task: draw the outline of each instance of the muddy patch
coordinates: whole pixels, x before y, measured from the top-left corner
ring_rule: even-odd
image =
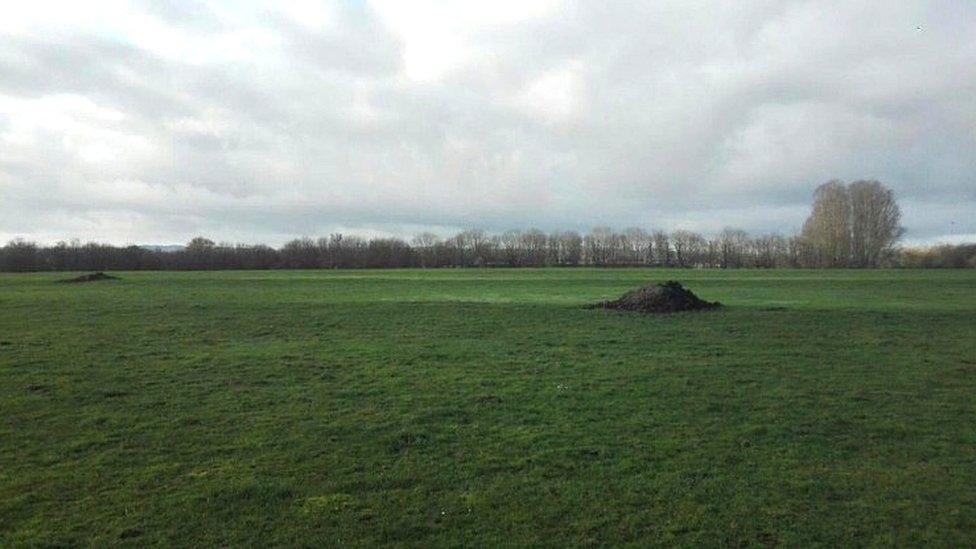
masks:
[[[97,272],[91,274],[83,275],[73,278],[60,280],[59,283],[82,283],[115,280],[121,280],[117,277],[106,274],[103,272]]]
[[[676,281],[669,281],[662,284],[649,285],[627,292],[620,299],[609,301],[604,301],[591,306],[591,308],[597,308],[628,311],[649,314],[657,314],[716,309],[722,305],[717,302],[710,302],[702,300],[689,290],[683,287],[681,283]]]
[[[29,384],[26,388],[29,393],[40,394],[50,394],[51,390],[49,386],[42,384]]]

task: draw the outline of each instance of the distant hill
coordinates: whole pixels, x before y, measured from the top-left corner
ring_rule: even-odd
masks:
[[[183,251],[185,250],[185,246],[181,245],[139,245],[139,249],[140,248],[151,251],[160,252],[171,253]]]

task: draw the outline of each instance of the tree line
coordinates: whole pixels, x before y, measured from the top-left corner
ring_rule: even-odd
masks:
[[[876,181],[858,181],[848,184],[833,180],[816,189],[812,210],[800,234],[788,236],[773,233],[753,236],[738,228],[727,228],[710,238],[694,231],[596,228],[584,234],[573,231],[512,230],[495,234],[477,229],[465,230],[445,239],[425,231],[409,241],[398,238],[364,238],[336,233],[320,239],[297,238],[278,248],[260,245],[218,243],[199,236],[177,251],[93,243],[64,242],[47,247],[16,239],[0,249],[0,271],[36,271],[280,269],[356,269],[383,268],[631,266],[685,268],[826,268],[849,267],[976,267],[976,246],[955,246],[905,250],[895,246],[902,233],[898,206],[891,191]]]
[[[584,236],[572,231],[546,233],[536,230],[491,234],[478,230],[465,231],[444,240],[426,232],[410,241],[394,238],[366,239],[338,234],[316,240],[308,238],[296,239],[277,249],[265,245],[219,244],[205,238],[196,238],[180,251],[165,251],[134,246],[121,247],[94,243],[63,242],[47,247],[17,239],[0,249],[0,271],[196,270],[331,269],[479,267],[620,266],[691,268],[819,268],[868,265],[843,265],[825,262],[822,253],[801,236],[786,237],[774,234],[752,237],[744,231],[730,228],[709,239],[691,231],[646,231],[635,228],[619,231],[599,227]],[[976,268],[976,245],[942,246],[894,250],[873,267]]]

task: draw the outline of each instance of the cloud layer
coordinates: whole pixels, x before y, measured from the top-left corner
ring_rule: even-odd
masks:
[[[686,228],[710,233],[732,224],[754,232],[795,231],[803,222],[814,186],[828,179],[879,178],[898,193],[910,237],[919,241],[976,238],[976,4],[965,2],[715,2],[604,2],[544,0],[457,2],[380,0],[331,2],[171,2],[32,2],[6,8],[0,27],[0,238],[20,236],[47,241],[72,237],[112,242],[181,242],[199,233],[218,239],[279,243],[294,236],[327,234],[336,230],[403,235],[422,229],[588,228],[598,225]]]

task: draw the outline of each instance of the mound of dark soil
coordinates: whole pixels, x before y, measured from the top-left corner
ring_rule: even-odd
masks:
[[[74,278],[62,280],[59,282],[66,283],[76,283],[93,282],[109,280],[119,280],[119,278],[114,276],[108,275],[102,272],[98,272],[90,274],[84,275]]]
[[[607,301],[594,305],[595,308],[602,308],[647,313],[669,313],[676,312],[713,309],[719,307],[721,303],[704,301],[685,288],[678,281],[669,281],[665,283],[646,286],[630,291],[617,300]]]

